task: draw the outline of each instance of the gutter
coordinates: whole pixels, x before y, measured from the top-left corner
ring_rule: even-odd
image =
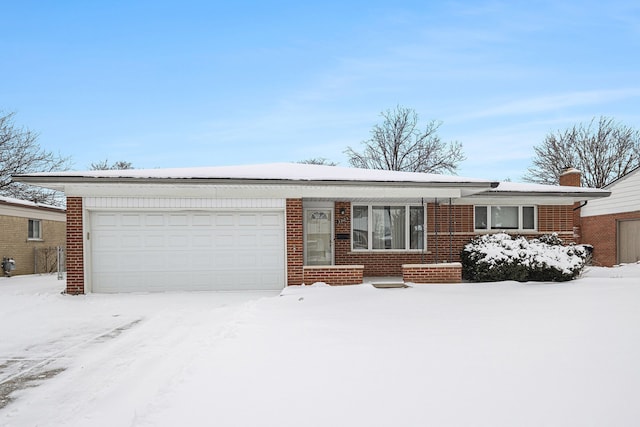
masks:
[[[403,187],[433,187],[437,188],[448,187],[479,188],[496,188],[499,183],[487,181],[473,182],[442,182],[394,181],[370,181],[348,180],[306,180],[284,179],[258,179],[252,178],[248,179],[236,178],[202,178],[198,177],[180,178],[134,177],[97,177],[75,176],[51,176],[15,175],[11,178],[16,182],[39,185],[54,184],[137,184],[143,185],[148,184],[193,184],[252,185],[292,185],[315,186],[380,186]]]

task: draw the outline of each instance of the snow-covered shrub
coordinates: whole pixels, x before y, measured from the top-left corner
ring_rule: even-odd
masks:
[[[500,281],[505,280],[528,281],[563,281],[572,280],[580,274],[590,256],[589,248],[582,245],[573,245],[563,246],[561,240],[555,235],[542,236],[537,239],[528,240],[523,237],[513,237],[504,233],[483,235],[474,239],[464,247],[461,255],[463,278],[475,281]]]

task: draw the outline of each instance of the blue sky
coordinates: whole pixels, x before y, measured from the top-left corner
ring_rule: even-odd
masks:
[[[459,165],[459,176],[520,180],[532,162],[533,146],[542,142],[546,134],[601,115],[611,116],[627,125],[640,129],[640,4],[630,1],[429,2],[425,1],[222,2],[208,1],[73,1],[24,1],[3,3],[0,31],[3,64],[0,68],[0,110],[17,112],[16,123],[40,133],[39,143],[45,148],[72,157],[74,170],[86,170],[92,161],[125,159],[140,168],[206,166],[291,161],[322,156],[346,166],[345,147],[359,147],[384,110],[400,105],[416,109],[423,124],[434,118],[443,122],[438,133],[444,141],[460,140],[468,159]]]

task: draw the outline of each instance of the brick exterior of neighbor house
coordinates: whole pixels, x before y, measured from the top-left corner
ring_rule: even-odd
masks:
[[[593,245],[594,248],[592,264],[599,266],[612,266],[618,263],[618,252],[617,229],[619,221],[630,220],[640,220],[640,211],[620,213],[605,215],[582,217],[582,242]]]
[[[19,275],[39,273],[49,273],[57,270],[57,247],[64,247],[66,228],[64,209],[58,208],[38,206],[29,202],[22,203],[16,199],[10,199],[16,202],[3,199],[0,205],[0,260],[5,257],[14,259],[16,265],[11,275]],[[37,238],[29,238],[29,220],[39,220],[41,236]]]

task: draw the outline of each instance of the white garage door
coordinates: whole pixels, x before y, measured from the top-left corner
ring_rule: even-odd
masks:
[[[618,263],[634,263],[640,260],[640,220],[624,220],[618,222]]]
[[[92,292],[113,292],[191,290],[248,290],[281,289],[285,286],[284,212],[197,212],[91,212],[91,236]]]

